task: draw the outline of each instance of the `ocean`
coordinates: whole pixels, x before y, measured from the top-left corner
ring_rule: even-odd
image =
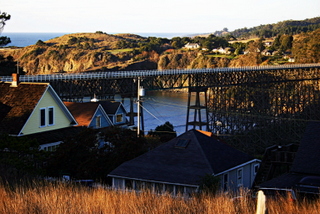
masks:
[[[34,45],[38,40],[46,41],[66,34],[71,34],[69,33],[19,33],[8,33],[4,32],[0,35],[2,36],[6,36],[10,38],[11,39],[11,43],[9,43],[6,47],[14,46],[19,47],[25,47],[30,45]],[[157,37],[166,38],[170,39],[174,37],[184,37],[192,34],[190,33],[133,33],[144,37]],[[109,33],[112,34],[117,34],[115,33]]]

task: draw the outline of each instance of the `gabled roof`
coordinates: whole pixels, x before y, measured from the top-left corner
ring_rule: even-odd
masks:
[[[99,103],[93,102],[82,103],[72,102],[64,102],[68,109],[71,113],[78,123],[78,126],[86,126],[88,127],[92,119],[92,118],[97,110]]]
[[[25,124],[33,110],[47,89],[50,84],[44,83],[20,83],[18,87],[11,87],[11,83],[0,82],[0,132],[4,132],[17,135],[21,130],[24,124]]]
[[[99,102],[102,106],[107,114],[110,115],[110,114],[112,115],[116,114],[119,108],[123,108],[125,112],[125,109],[122,104],[121,102],[113,101],[99,101]]]
[[[320,149],[320,122],[309,122],[305,132],[301,141],[297,152],[293,163],[291,169],[292,172],[299,173],[309,174],[320,175],[320,163],[319,159]]]
[[[217,174],[252,160],[254,160],[254,158],[242,152],[237,150],[218,140],[201,133],[195,130],[191,130],[134,159],[124,163],[110,173],[109,176],[114,177],[119,177],[146,180],[193,185],[199,185],[201,178],[207,174]]]

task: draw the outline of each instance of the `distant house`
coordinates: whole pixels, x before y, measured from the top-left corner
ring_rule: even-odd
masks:
[[[274,44],[270,41],[266,42],[263,44],[267,47],[273,46],[271,45]]]
[[[14,136],[30,136],[42,133],[47,133],[54,131],[58,131],[63,132],[61,130],[73,128],[73,126],[77,125],[76,121],[54,90],[48,83],[27,83],[19,82],[19,75],[13,74],[14,80],[11,82],[0,82],[0,133],[5,133]],[[50,143],[58,144],[62,142],[60,140],[55,142],[51,141]],[[45,148],[45,142],[38,142]]]
[[[273,51],[268,49],[264,49],[261,53],[262,55],[267,56],[272,56],[273,55]]]
[[[127,116],[127,112],[122,103],[121,102],[113,101],[99,101],[99,102],[109,117],[110,121],[116,126],[124,126],[128,125],[128,121],[126,117]]]
[[[265,189],[265,188],[272,189],[294,189],[301,193],[311,193],[320,194],[320,162],[319,158],[320,150],[320,122],[309,122],[298,149],[296,153],[289,173],[286,173],[275,178],[261,184],[256,188]]]
[[[48,83],[21,83],[17,80],[12,82],[0,82],[0,110],[0,132],[9,134],[15,136],[22,136],[37,133],[65,128],[73,126],[77,124],[73,117],[54,90]]]
[[[187,194],[198,191],[203,177],[209,174],[220,178],[221,189],[225,191],[231,190],[236,192],[239,187],[250,187],[254,179],[257,170],[259,166],[260,161],[240,151],[233,148],[221,141],[216,137],[205,134],[195,130],[191,130],[134,159],[124,163],[111,172],[108,176],[112,178],[112,187],[122,189],[128,188],[136,190],[140,190],[144,188],[150,188],[155,191],[167,191],[175,194],[180,193]]]
[[[197,43],[187,43],[184,47],[187,49],[196,49],[200,48],[200,45]]]
[[[217,53],[224,54],[229,55],[227,54],[232,54],[234,51],[234,49],[229,47],[225,48],[219,47],[221,48],[215,49],[213,49],[212,52]]]
[[[97,102],[78,103],[76,102],[64,102],[64,103],[67,107],[76,120],[78,124],[78,126],[84,126],[90,128],[95,128],[93,129],[108,127],[113,125],[108,115],[105,111],[101,104]]]

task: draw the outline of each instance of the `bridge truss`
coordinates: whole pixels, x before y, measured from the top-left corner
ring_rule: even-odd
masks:
[[[308,120],[320,121],[320,64],[303,64],[299,65],[266,66],[252,67],[226,68],[175,70],[118,71],[116,72],[94,73],[64,74],[29,76],[22,76],[20,81],[35,82],[49,82],[64,101],[82,101],[83,97],[91,97],[96,96],[103,99],[112,99],[116,93],[124,97],[136,97],[137,85],[136,80],[139,76],[142,80],[141,85],[147,90],[156,90],[177,89],[208,88],[206,100],[207,116],[208,130],[232,141],[235,145],[253,153],[260,152],[270,145],[293,142],[298,143]],[[11,81],[10,77],[2,77],[2,80]]]

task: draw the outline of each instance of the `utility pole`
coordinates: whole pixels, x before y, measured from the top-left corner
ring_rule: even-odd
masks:
[[[140,97],[145,95],[145,91],[144,91],[143,87],[140,86],[140,83],[141,79],[139,76],[137,79],[137,135],[139,138],[140,134],[140,129],[141,111],[140,113],[141,108],[140,101],[141,103]]]
[[[138,77],[137,84],[137,135],[139,138],[140,134],[140,77]]]

